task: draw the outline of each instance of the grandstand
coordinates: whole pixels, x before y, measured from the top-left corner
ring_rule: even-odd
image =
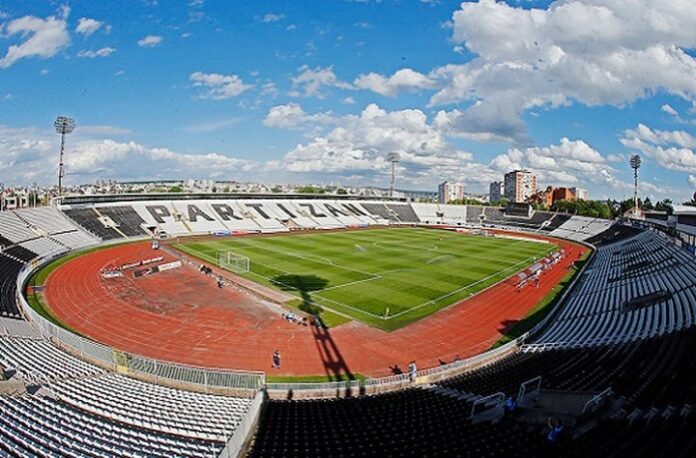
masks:
[[[348,200],[209,199],[122,201],[116,198],[109,202],[72,202],[64,206],[0,212],[0,370],[0,456],[164,456],[478,456],[687,457],[695,455],[696,351],[696,262],[681,238],[641,227],[617,225],[605,220],[542,212],[525,216],[487,207]],[[550,315],[532,331],[497,351],[435,368],[422,368],[411,381],[408,374],[375,380],[319,384],[305,397],[349,392],[354,396],[340,399],[297,399],[306,388],[299,384],[268,384],[265,393],[259,384],[237,394],[222,388],[241,387],[246,375],[178,366],[122,354],[58,328],[31,310],[16,292],[31,272],[25,265],[114,239],[213,234],[218,231],[274,232],[386,223],[467,226],[490,225],[596,244],[596,249],[580,275]],[[548,441],[548,416],[563,420],[565,429],[559,441]],[[517,398],[518,410],[504,415],[504,399]],[[523,391],[532,380],[536,389]]]

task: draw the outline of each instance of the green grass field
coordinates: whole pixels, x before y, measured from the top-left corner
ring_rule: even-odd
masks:
[[[285,234],[261,237],[245,237],[178,244],[176,248],[213,264],[218,264],[218,254],[230,251],[250,258],[250,271],[241,276],[298,296],[298,305],[305,311],[321,311],[332,318],[331,325],[354,319],[385,330],[397,329],[478,292],[516,273],[556,249],[556,245],[491,237],[469,235],[446,231],[415,228],[391,228],[368,230],[321,233]]]

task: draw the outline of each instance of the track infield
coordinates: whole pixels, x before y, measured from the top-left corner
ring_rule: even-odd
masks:
[[[391,228],[326,233],[286,234],[258,237],[247,237],[175,244],[175,248],[211,264],[218,264],[219,255],[230,252],[250,258],[250,271],[240,275],[250,280],[288,292],[300,298],[306,311],[326,309],[384,330],[398,329],[452,304],[467,298],[527,267],[557,249],[556,244],[458,233],[450,231],[416,228]]]

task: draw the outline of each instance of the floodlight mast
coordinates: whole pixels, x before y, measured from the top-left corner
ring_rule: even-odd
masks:
[[[631,156],[630,161],[630,165],[633,170],[634,174],[634,204],[633,213],[634,217],[638,217],[639,210],[638,207],[638,170],[641,165],[641,158],[638,154]]]
[[[63,160],[65,147],[65,136],[74,131],[76,125],[74,120],[71,118],[63,116],[58,116],[54,123],[54,126],[57,133],[61,135],[61,144],[59,156],[58,185],[58,195],[62,196],[62,184],[65,173]]]
[[[391,175],[389,193],[389,197],[391,198],[393,197],[395,178],[395,165],[399,162],[400,156],[398,152],[392,152],[387,155],[387,161],[391,163]]]

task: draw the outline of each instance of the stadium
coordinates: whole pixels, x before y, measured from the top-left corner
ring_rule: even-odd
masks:
[[[638,224],[539,211],[524,216],[519,204],[503,209],[382,199],[198,195],[64,196],[55,206],[0,212],[3,272],[0,364],[4,372],[0,448],[4,456],[340,456],[624,456],[689,455],[693,450],[693,385],[694,260],[685,243],[691,215],[677,216],[679,232],[657,219]],[[547,440],[549,418],[563,423],[564,439],[552,443]],[[649,431],[656,440],[646,445],[641,437]]]
[[[0,0],[0,458],[264,458],[269,457],[692,458],[696,456],[696,11],[694,0],[336,0],[304,1]]]

